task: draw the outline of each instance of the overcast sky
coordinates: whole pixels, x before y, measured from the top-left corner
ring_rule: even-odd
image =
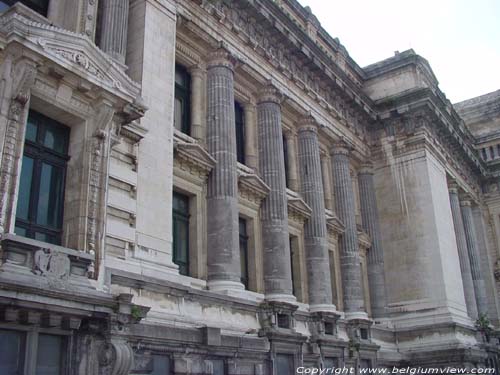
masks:
[[[428,60],[440,84],[440,88],[453,103],[500,89],[500,0],[421,0],[417,1],[403,0],[298,0],[304,6],[309,5],[323,27],[333,37],[338,37],[353,59],[362,67],[389,57],[396,51],[403,51],[410,48]]]

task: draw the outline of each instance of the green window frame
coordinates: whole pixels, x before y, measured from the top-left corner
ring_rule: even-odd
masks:
[[[186,68],[177,64],[175,66],[175,84],[174,119],[174,127],[183,133],[190,135],[190,130],[191,93],[191,78]]]
[[[179,273],[182,275],[189,275],[189,225],[190,221],[189,208],[189,197],[180,193],[174,192],[172,201],[173,213],[173,218],[172,222],[173,228],[173,262],[179,266]]]
[[[18,198],[16,216],[15,234],[58,245],[61,243],[64,209],[65,183],[67,164],[69,158],[68,153],[70,129],[54,120],[31,110],[28,116]]]

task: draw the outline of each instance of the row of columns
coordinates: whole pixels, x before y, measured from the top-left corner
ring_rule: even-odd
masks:
[[[478,318],[478,316],[487,314],[487,302],[485,286],[485,282],[481,271],[478,236],[474,219],[473,210],[480,210],[479,206],[472,208],[471,202],[468,198],[460,200],[458,189],[454,184],[449,187],[449,196],[457,244],[464,293],[468,316],[474,320]]]
[[[304,228],[305,254],[309,288],[308,292],[311,311],[335,311],[332,298],[325,202],[332,208],[334,196],[337,213],[345,225],[345,232],[342,237],[340,256],[345,311],[351,318],[365,318],[360,259],[355,212],[354,194],[349,165],[349,148],[344,144],[337,144],[331,149],[332,173],[335,182],[332,190],[328,175],[328,163],[322,161],[318,136],[318,125],[312,116],[307,116],[300,120],[297,135],[297,165],[290,169],[300,173],[300,182],[296,175],[289,176],[307,204],[311,207],[312,213]],[[236,145],[234,125],[234,66],[231,55],[223,47],[210,55],[207,67],[207,119],[206,140],[209,153],[218,161],[209,177],[207,199],[209,217],[208,224],[208,286],[213,290],[235,290],[244,289],[239,279],[238,206]],[[262,237],[264,257],[264,283],[266,300],[293,302],[290,250],[288,227],[288,213],[281,113],[281,93],[274,87],[268,84],[259,94],[255,113],[246,109],[245,121],[251,121],[247,128],[253,128],[256,114],[258,147],[258,153],[250,152],[248,160],[258,164],[259,175],[270,188],[268,196],[263,200],[261,210]],[[361,193],[361,205],[367,230],[375,241],[372,251],[376,253],[370,263],[383,268],[383,261],[372,175],[367,172],[360,175]],[[373,293],[375,305],[385,305],[385,292]],[[373,279],[378,288],[383,283],[383,273],[375,272]],[[288,145],[288,151],[295,154],[295,144]]]

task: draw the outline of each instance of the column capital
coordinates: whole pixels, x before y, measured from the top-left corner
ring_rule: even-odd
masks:
[[[334,143],[330,151],[331,155],[349,155],[351,151],[352,153],[353,148],[352,146],[348,144],[345,140],[342,139]]]
[[[298,124],[298,133],[305,132],[311,132],[318,133],[319,124],[310,111],[306,114],[306,115],[299,119]]]
[[[257,97],[258,95],[258,104],[269,102],[275,103],[281,105],[284,99],[284,94],[276,86],[270,79],[258,92]]]
[[[464,207],[469,206],[467,207],[471,207],[471,201],[469,197],[465,197],[461,198],[460,202],[460,206]]]
[[[458,194],[459,192],[459,186],[455,183],[453,182],[448,184],[448,190],[450,194]]]
[[[202,63],[198,63],[190,66],[188,70],[192,77],[196,77],[203,78],[206,72],[206,65]]]
[[[234,70],[234,69],[238,62],[238,58],[231,52],[228,49],[224,43],[220,43],[218,47],[214,50],[209,53],[207,57],[207,67],[210,68],[221,66]]]
[[[368,174],[373,175],[373,163],[370,161],[365,161],[360,167],[358,173],[359,174]]]

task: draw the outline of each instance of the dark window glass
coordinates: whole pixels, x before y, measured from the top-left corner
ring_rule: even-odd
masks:
[[[173,194],[173,262],[179,266],[179,273],[183,275],[189,275],[189,197],[175,192]]]
[[[371,360],[367,359],[360,359],[360,364],[360,368],[367,369],[372,367],[371,364]]]
[[[0,330],[0,374],[7,375],[15,375],[23,373],[23,364],[24,342],[24,334],[14,331],[4,330]]]
[[[236,135],[237,157],[237,161],[245,165],[245,143],[244,120],[244,112],[242,107],[239,103],[235,102],[235,125]]]
[[[66,166],[68,158],[69,129],[55,121],[33,111],[30,111],[28,119],[24,153],[22,163],[19,192],[16,215],[16,234],[55,244],[61,244]]]
[[[282,140],[283,144],[283,153],[284,159],[285,173],[286,183],[286,187],[289,188],[289,161],[287,140],[285,136],[284,135]]]
[[[62,351],[62,337],[52,335],[40,334],[38,341],[38,348],[36,368],[36,375],[58,375],[61,373]]]
[[[47,13],[49,0],[3,0],[1,1],[0,2],[0,11],[4,11],[4,10],[18,2],[22,3],[28,7],[39,13],[44,16],[47,16]]]
[[[325,358],[324,359],[324,367],[325,369],[330,368],[337,368],[338,366],[338,358],[332,357],[327,357]]]
[[[334,324],[331,322],[326,322],[324,323],[325,329],[325,334],[328,335],[333,335],[334,333]]]
[[[277,375],[288,375],[293,374],[295,373],[295,369],[293,363],[293,357],[292,355],[284,354],[277,354],[276,357],[276,363]]]
[[[247,223],[245,219],[239,218],[239,239],[240,253],[241,275],[241,281],[244,286],[248,289],[248,244],[247,227]]]
[[[277,314],[277,323],[279,328],[291,328],[290,320],[290,316],[287,314]]]
[[[190,112],[191,108],[190,101],[190,75],[184,67],[176,65],[175,70],[175,91],[174,114],[174,127],[185,134],[190,134]]]
[[[225,375],[225,365],[223,360],[216,359],[212,359],[214,360],[211,360],[213,367],[213,375]]]
[[[368,329],[364,328],[360,328],[360,335],[361,339],[367,340],[369,338],[368,333]]]
[[[170,367],[170,358],[165,356],[157,355],[153,355],[153,371],[149,374],[152,375],[169,375],[171,374]]]

